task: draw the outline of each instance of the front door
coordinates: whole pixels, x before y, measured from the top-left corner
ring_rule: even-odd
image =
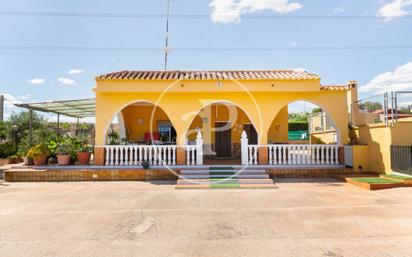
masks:
[[[251,145],[256,145],[258,141],[258,137],[257,132],[252,124],[244,124],[243,126],[248,138],[248,144]]]
[[[231,137],[231,127],[229,122],[216,122],[215,125],[216,130],[215,133],[215,147],[216,157],[224,158],[227,157],[231,157],[232,155],[231,150],[232,146]]]

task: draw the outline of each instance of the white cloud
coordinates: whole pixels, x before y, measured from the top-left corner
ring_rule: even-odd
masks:
[[[305,68],[295,68],[294,71],[295,72],[303,73],[307,71]]]
[[[214,0],[208,5],[214,9],[211,15],[212,21],[222,23],[239,22],[241,19],[241,14],[252,13],[259,11],[270,10],[282,14],[298,10],[304,6],[302,4],[295,2],[289,3],[289,0]]]
[[[43,85],[46,81],[46,79],[42,78],[33,78],[35,79],[27,80],[28,83],[36,85]]]
[[[374,78],[367,84],[361,87],[359,91],[362,92],[373,92],[379,94],[389,90],[412,90],[412,62],[409,62],[401,66],[396,67],[394,71],[391,71],[380,74]]]
[[[62,84],[60,85],[78,85],[76,81],[74,80],[62,77],[60,77],[56,80]]]
[[[68,73],[68,75],[72,75],[79,74],[83,72],[83,70],[77,69],[71,69]]]
[[[386,21],[405,16],[410,14],[412,10],[412,0],[393,0],[389,3],[384,4],[376,13],[377,16],[385,18]]]
[[[336,7],[333,12],[336,13],[341,13],[345,12],[347,8],[344,6],[340,6],[342,7]]]
[[[295,41],[292,42],[291,41],[288,45],[292,47],[299,45],[299,43]]]
[[[412,106],[412,101],[407,101],[399,103],[398,102],[398,106],[405,107]]]

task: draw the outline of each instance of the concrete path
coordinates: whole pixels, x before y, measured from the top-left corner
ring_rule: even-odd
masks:
[[[268,256],[324,256],[329,257],[354,256],[412,256],[412,188],[401,188],[373,192],[330,180],[314,180],[284,179],[275,181],[280,189],[270,190],[207,190],[179,191],[169,182],[151,182],[17,183],[0,185],[0,256],[5,257],[70,257],[84,256],[91,257],[116,256],[120,257],[137,256],[181,257],[208,256],[213,257],[226,256],[230,257],[251,256],[255,257]]]

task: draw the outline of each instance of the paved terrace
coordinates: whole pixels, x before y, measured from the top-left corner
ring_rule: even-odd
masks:
[[[0,257],[36,257],[117,256],[121,257],[134,256],[190,257],[197,256],[251,256],[255,257],[268,256],[326,256],[330,257],[347,256],[410,256],[412,251],[412,188],[401,188],[373,192],[330,180],[320,180],[278,179],[279,190],[201,190],[183,191],[175,190],[172,182],[87,182],[65,183],[3,183],[0,188]]]

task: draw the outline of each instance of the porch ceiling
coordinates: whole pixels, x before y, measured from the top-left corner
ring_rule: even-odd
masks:
[[[52,113],[78,118],[95,117],[95,99],[78,99],[76,100],[50,101],[44,102],[38,102],[26,103],[14,104],[19,107],[37,111]]]

